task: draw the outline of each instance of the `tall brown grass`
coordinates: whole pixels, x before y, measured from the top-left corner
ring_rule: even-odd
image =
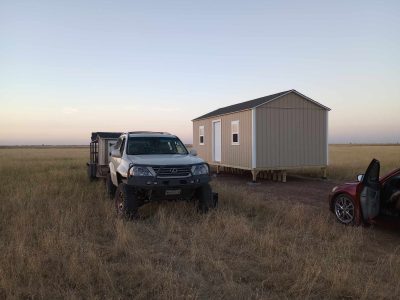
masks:
[[[272,195],[265,196],[249,187],[232,187],[220,182],[214,184],[214,189],[220,193],[220,207],[207,215],[198,215],[191,203],[166,203],[150,205],[142,209],[143,221],[126,222],[115,218],[112,203],[105,197],[104,184],[100,181],[90,183],[86,177],[84,164],[87,156],[86,149],[1,149],[0,154],[0,298],[69,298],[73,299],[86,298],[223,298],[227,299],[258,298],[400,298],[400,236],[396,233],[379,231],[373,228],[357,228],[341,226],[335,222],[325,206],[317,207],[296,203],[296,195],[286,201],[276,201]]]
[[[373,158],[380,160],[381,164],[381,174],[383,175],[397,168],[400,168],[400,145],[330,145],[330,165],[328,169],[328,173],[330,177],[341,179],[354,179],[356,174],[364,173],[367,167]]]
[[[400,145],[395,144],[391,145],[329,145],[329,165],[327,171],[328,178],[335,180],[355,180],[358,174],[363,174],[371,161],[374,158],[378,159],[381,163],[381,175],[384,175],[391,171],[400,167]],[[314,169],[304,169],[289,173],[293,174],[317,177],[321,177],[321,171]]]

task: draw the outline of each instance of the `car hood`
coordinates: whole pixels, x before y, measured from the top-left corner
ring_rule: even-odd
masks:
[[[204,163],[204,159],[190,155],[185,155],[175,154],[173,155],[167,154],[163,155],[129,155],[128,158],[131,162],[135,164],[152,165],[189,165],[193,164]]]

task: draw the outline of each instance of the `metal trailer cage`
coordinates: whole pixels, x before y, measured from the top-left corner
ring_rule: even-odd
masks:
[[[110,157],[111,147],[115,144],[119,137],[123,133],[117,132],[92,132],[91,139],[89,146],[89,161],[87,164],[87,169],[88,177],[92,180],[98,178],[102,178],[106,177],[109,172],[109,165],[108,167]]]

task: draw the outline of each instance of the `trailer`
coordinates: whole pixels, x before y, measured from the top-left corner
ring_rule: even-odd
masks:
[[[90,180],[93,180],[97,178],[105,178],[109,172],[109,164],[111,155],[112,147],[115,144],[122,133],[120,132],[92,132],[90,146],[90,154],[89,161],[87,164],[87,173]]]

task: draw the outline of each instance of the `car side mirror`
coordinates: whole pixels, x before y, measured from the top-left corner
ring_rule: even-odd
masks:
[[[120,149],[113,149],[111,152],[111,156],[117,158],[121,158],[121,154],[119,150]]]
[[[191,149],[189,153],[189,154],[193,156],[197,156],[197,152],[196,149]]]
[[[357,176],[357,180],[360,182],[363,180],[364,174],[360,174]]]

